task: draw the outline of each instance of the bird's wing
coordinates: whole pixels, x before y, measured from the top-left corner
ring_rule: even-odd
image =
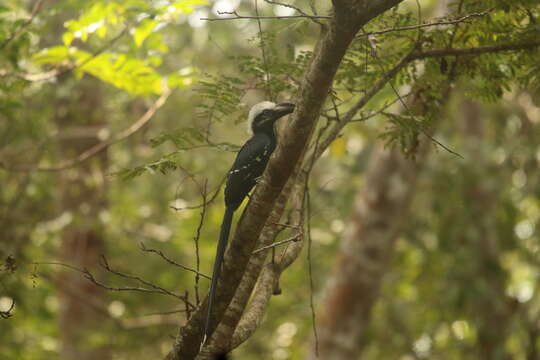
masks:
[[[261,175],[273,150],[271,142],[268,136],[262,135],[256,135],[246,142],[239,152],[233,165],[229,172],[229,176],[233,176],[236,174],[246,177],[252,176],[257,177]]]
[[[236,159],[232,167],[229,172],[225,192],[225,202],[227,206],[231,206],[236,209],[241,203],[256,183],[256,179],[261,176],[274,149],[275,145],[267,135],[261,134],[257,134],[247,141],[238,154]]]

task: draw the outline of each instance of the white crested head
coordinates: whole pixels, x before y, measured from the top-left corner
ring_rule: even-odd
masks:
[[[272,102],[268,101],[264,101],[254,105],[249,112],[247,124],[247,132],[251,135],[253,134],[252,125],[255,118],[262,112],[267,109],[271,109],[275,108],[276,104]]]

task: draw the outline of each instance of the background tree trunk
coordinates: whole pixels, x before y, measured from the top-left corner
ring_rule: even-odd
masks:
[[[82,164],[76,172],[66,171],[62,172],[59,182],[59,188],[61,200],[61,213],[72,218],[71,223],[63,230],[60,248],[60,257],[63,262],[95,273],[99,266],[100,256],[105,253],[105,243],[103,237],[103,228],[99,219],[100,212],[106,210],[106,188],[105,173],[107,165],[107,153],[103,152],[91,160]],[[88,334],[103,323],[104,295],[104,290],[91,283],[79,273],[67,269],[58,276],[59,320],[62,348],[62,358],[68,360],[77,360],[110,359],[110,354],[106,347],[90,347]],[[57,112],[56,116],[59,127],[64,129],[60,147],[62,157],[69,158],[77,155],[99,142],[98,132],[104,125],[102,112],[103,106],[98,84],[95,80],[85,81],[74,103],[66,103],[61,99],[56,106]]]
[[[471,285],[482,294],[475,304],[478,328],[478,358],[488,360],[498,359],[502,360],[511,358],[504,347],[510,330],[513,308],[515,311],[517,303],[505,295],[507,286],[508,276],[500,261],[502,255],[499,235],[496,230],[497,206],[497,196],[493,193],[498,190],[495,182],[469,175],[471,181],[464,190],[466,207],[476,220],[474,228],[479,241],[474,243],[475,237],[470,237],[470,245],[478,256],[476,263],[478,267],[478,276]],[[481,105],[468,99],[461,99],[461,127],[467,152],[474,155],[474,168],[469,164],[468,172],[488,173],[490,164],[482,145],[486,141],[485,134],[485,123]],[[464,239],[468,236],[463,234]]]
[[[410,203],[414,193],[416,179],[428,150],[429,145],[424,146],[415,161],[405,159],[403,154],[398,150],[387,150],[380,142],[374,149],[367,172],[365,185],[357,195],[353,212],[346,229],[333,271],[327,282],[324,299],[320,305],[317,318],[317,326],[319,334],[319,358],[331,360],[355,359],[361,351],[363,336],[368,325],[371,311],[379,292],[381,282],[391,257],[396,239],[399,235],[403,224],[407,219]],[[313,350],[309,359],[316,359]]]
[[[383,278],[394,250],[395,241],[400,235],[407,220],[411,202],[414,196],[416,181],[433,144],[426,136],[421,135],[417,143],[413,143],[414,159],[405,157],[403,151],[395,148],[389,151],[381,142],[375,144],[365,176],[366,180],[364,186],[357,192],[354,208],[345,231],[332,273],[329,275],[324,292],[324,299],[319,306],[317,325],[319,334],[318,349],[320,358],[332,360],[351,359],[358,357],[365,343],[364,338],[373,306],[377,299]],[[433,109],[434,99],[425,99],[421,87],[417,87],[408,106],[410,113],[420,116],[430,113],[439,113],[434,126],[440,122],[440,116],[444,102]],[[450,80],[442,82],[441,91],[446,95],[442,98],[447,100],[450,93]],[[316,359],[316,345],[312,344],[309,359]]]

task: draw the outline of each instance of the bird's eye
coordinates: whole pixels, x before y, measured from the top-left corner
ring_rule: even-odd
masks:
[[[270,110],[268,109],[266,109],[262,111],[262,114],[266,115],[270,113]]]

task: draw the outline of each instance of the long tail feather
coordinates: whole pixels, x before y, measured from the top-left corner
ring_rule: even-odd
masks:
[[[234,207],[226,207],[221,228],[219,240],[217,247],[215,259],[209,296],[209,302],[206,319],[204,337],[203,345],[210,336],[210,320],[214,303],[217,284],[221,270],[221,266],[223,262],[225,250],[227,245],[234,212]]]

